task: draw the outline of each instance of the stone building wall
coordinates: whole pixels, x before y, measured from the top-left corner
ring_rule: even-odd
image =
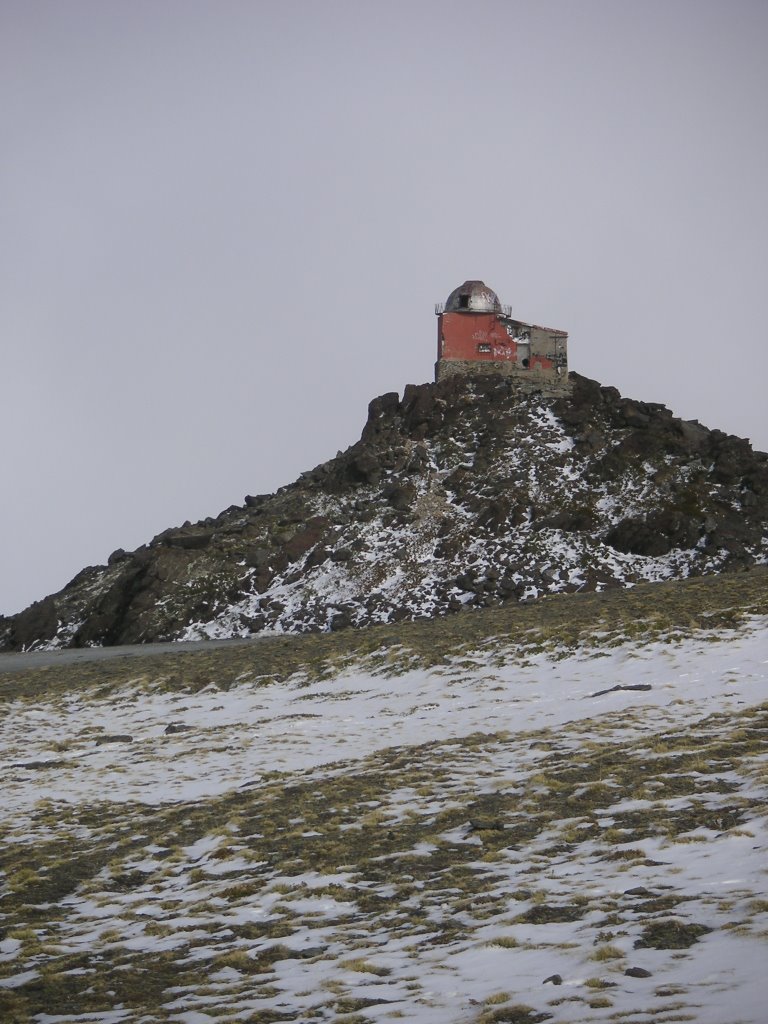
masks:
[[[521,368],[517,364],[507,361],[448,360],[442,359],[435,364],[435,380],[440,381],[454,375],[462,374],[466,375],[491,374],[504,377],[513,380],[516,388],[525,393],[541,393],[555,395],[567,395],[571,389],[567,371],[563,370],[560,374],[550,372],[541,372],[534,369]]]

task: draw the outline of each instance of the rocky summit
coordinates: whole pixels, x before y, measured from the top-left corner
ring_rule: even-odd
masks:
[[[480,606],[531,600],[545,595],[736,570],[768,561],[768,455],[753,451],[748,441],[676,417],[664,406],[624,398],[614,389],[572,373],[567,395],[522,394],[509,379],[491,376],[457,376],[374,398],[359,442],[271,495],[250,496],[213,518],[167,530],[133,552],[114,551],[106,566],[86,567],[62,590],[12,617],[0,618],[0,650],[21,650],[333,630],[382,622],[438,616]]]

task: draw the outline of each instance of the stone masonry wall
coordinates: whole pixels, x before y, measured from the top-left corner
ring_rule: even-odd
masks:
[[[521,367],[508,361],[439,360],[435,365],[435,378],[438,382],[454,375],[483,375],[492,374],[514,380],[515,387],[525,393],[540,393],[559,396],[568,394],[571,389],[567,373],[560,374],[546,373]]]

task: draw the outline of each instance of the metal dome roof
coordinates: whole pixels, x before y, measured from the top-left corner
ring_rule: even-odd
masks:
[[[476,280],[468,280],[452,291],[445,303],[444,312],[462,312],[502,313],[502,307],[497,294],[482,281]]]

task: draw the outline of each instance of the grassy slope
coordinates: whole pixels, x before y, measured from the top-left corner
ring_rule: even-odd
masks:
[[[613,1019],[696,1020],[695,999],[679,986],[648,981],[635,1017],[622,1001],[634,944],[675,958],[705,933],[701,916],[744,938],[765,942],[767,902],[749,891],[701,912],[707,900],[674,880],[679,853],[716,834],[732,843],[755,840],[751,823],[765,813],[764,739],[768,707],[713,714],[693,730],[673,726],[649,738],[640,710],[519,734],[479,733],[457,740],[391,748],[333,768],[266,773],[249,786],[204,800],[156,805],[39,802],[29,821],[5,822],[8,838],[0,853],[4,887],[0,911],[0,979],[16,978],[13,987],[0,987],[0,1020],[19,1023],[45,1012],[102,1020],[326,1020],[356,1022],[390,1019],[511,1021]],[[193,694],[214,684],[220,691],[284,679],[331,680],[357,664],[388,677],[416,667],[461,671],[462,657],[479,652],[490,663],[637,642],[739,626],[749,615],[768,615],[768,572],[755,572],[639,587],[634,590],[551,598],[533,604],[337,634],[262,639],[254,645],[0,675],[2,700],[52,708],[73,692],[108,699],[158,691]],[[449,1018],[424,976],[438,964],[446,971],[469,942],[491,950],[500,959],[473,1009],[457,1000]],[[541,987],[534,1005],[521,1005],[505,976],[512,954],[542,975],[568,971],[575,928],[585,961],[579,985]],[[56,772],[55,757],[46,767],[4,768],[36,783],[37,773]],[[525,782],[500,784],[510,764]]]
[[[149,656],[137,663],[136,657],[110,663],[108,668],[99,663],[32,670],[18,676],[3,675],[0,659],[0,698],[95,686],[101,689],[121,686],[140,678],[166,688],[193,691],[213,681],[224,690],[242,676],[256,674],[265,681],[281,681],[300,671],[312,678],[329,678],[365,658],[369,666],[394,673],[413,667],[430,668],[480,644],[504,646],[510,639],[530,650],[573,650],[599,634],[600,645],[621,643],[623,639],[654,637],[676,629],[728,627],[749,614],[768,614],[768,569],[759,568],[743,573],[639,585],[633,588],[546,597],[527,604],[508,604],[499,608],[470,610],[443,618],[376,626],[332,634],[262,637],[250,645]]]

